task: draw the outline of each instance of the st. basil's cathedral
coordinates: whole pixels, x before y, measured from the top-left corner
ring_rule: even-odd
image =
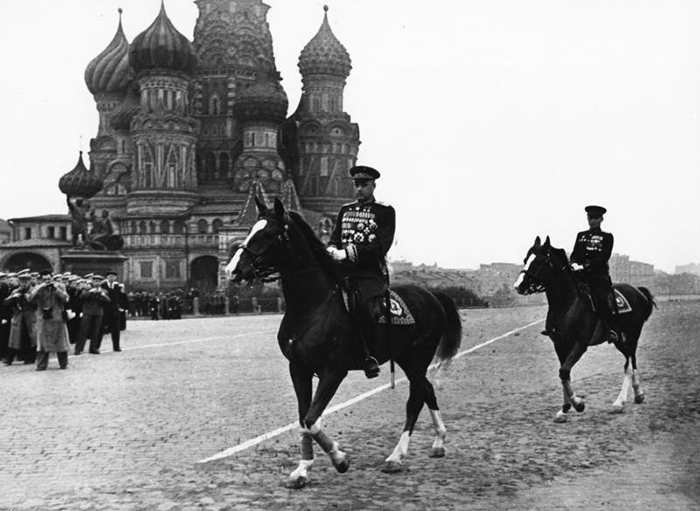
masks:
[[[359,127],[343,109],[344,88],[351,69],[351,57],[329,27],[327,7],[319,30],[300,52],[298,64],[303,86],[297,109],[288,117],[288,101],[275,62],[272,38],[267,20],[268,6],[260,0],[195,0],[199,11],[192,43],[174,27],[163,4],[153,23],[129,43],[122,29],[121,14],[114,39],[85,69],[85,82],[96,103],[100,123],[95,137],[90,141],[89,168],[84,165],[82,153],[75,168],[61,178],[60,189],[70,197],[87,199],[96,213],[108,214],[123,242],[121,253],[126,257],[121,278],[131,289],[166,289],[186,286],[209,288],[219,285],[228,242],[245,234],[256,219],[255,197],[269,202],[276,196],[289,208],[300,212],[322,237],[330,231],[339,207],[354,197],[348,171],[356,162],[359,146]]]

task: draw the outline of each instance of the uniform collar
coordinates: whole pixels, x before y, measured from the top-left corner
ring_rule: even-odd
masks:
[[[357,204],[362,205],[360,206],[368,205],[372,204],[376,202],[376,200],[374,196],[371,196],[371,197],[363,201],[357,200]]]

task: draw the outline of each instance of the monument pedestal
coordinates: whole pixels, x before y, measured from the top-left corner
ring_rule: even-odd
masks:
[[[117,252],[113,251],[103,251],[81,250],[74,249],[67,252],[61,256],[62,264],[63,269],[79,276],[83,276],[90,273],[98,274],[104,276],[107,271],[116,271],[118,282],[124,282],[124,262],[129,258]]]

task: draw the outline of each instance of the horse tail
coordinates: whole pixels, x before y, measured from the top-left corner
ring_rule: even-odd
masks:
[[[644,321],[648,320],[652,313],[653,308],[657,308],[657,305],[653,295],[648,288],[640,286],[638,289],[644,296],[648,303],[648,307],[645,311]]]
[[[431,291],[440,303],[445,311],[446,315],[446,328],[436,352],[436,356],[439,363],[448,362],[456,355],[461,345],[462,333],[462,319],[456,304],[453,299],[446,294],[440,291]]]

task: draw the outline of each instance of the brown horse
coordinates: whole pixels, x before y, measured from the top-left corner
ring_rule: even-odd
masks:
[[[278,331],[278,341],[281,351],[289,361],[289,369],[298,402],[299,421],[301,429],[301,462],[290,475],[286,485],[291,488],[302,488],[307,482],[307,472],[313,462],[313,440],[317,442],[330,457],[335,468],[342,473],[348,470],[349,460],[339,447],[321,428],[319,420],[349,370],[361,370],[364,358],[361,345],[357,340],[357,328],[344,304],[341,279],[336,266],[310,227],[297,213],[286,211],[279,199],[272,210],[258,201],[259,219],[250,231],[243,245],[238,248],[226,270],[231,281],[269,280],[279,276],[286,303],[286,311]],[[426,376],[431,360],[448,361],[457,353],[461,340],[461,318],[454,302],[444,294],[431,292],[416,286],[396,286],[394,290],[406,304],[415,319],[415,325],[375,324],[371,336],[374,355],[381,364],[392,358],[404,371],[410,383],[404,430],[394,452],[385,460],[384,471],[399,472],[416,422],[424,403],[429,408],[436,434],[430,455],[436,457],[445,456],[444,441],[446,430],[440,414],[433,387]],[[313,375],[318,375],[318,383],[314,393],[312,387]]]
[[[529,250],[519,277],[513,286],[519,294],[530,294],[545,291],[549,306],[548,317],[552,327],[551,338],[560,363],[559,373],[563,388],[564,400],[563,406],[556,416],[555,422],[567,422],[567,412],[573,407],[579,413],[586,407],[583,398],[576,395],[571,386],[570,371],[590,346],[601,344],[607,339],[607,332],[595,312],[590,293],[577,280],[575,274],[570,268],[568,259],[564,250],[552,247],[548,236],[543,245],[538,236]],[[613,287],[622,293],[632,310],[615,316],[613,325],[622,335],[614,345],[625,357],[623,386],[613,405],[613,412],[623,412],[630,384],[634,390],[635,403],[643,403],[644,396],[637,373],[636,350],[643,325],[650,316],[655,303],[653,296],[647,288],[621,284],[617,284]],[[632,366],[631,374],[629,370],[630,361]]]

